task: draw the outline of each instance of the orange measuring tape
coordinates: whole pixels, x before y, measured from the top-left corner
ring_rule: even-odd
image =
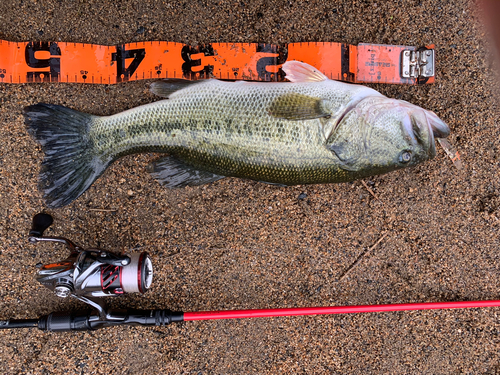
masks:
[[[159,41],[131,43],[114,46],[106,46],[93,44],[58,42],[12,42],[0,40],[0,83],[59,82],[109,84],[146,79],[167,78],[199,79],[214,78],[234,80],[238,79],[260,81],[285,81],[285,76],[280,67],[286,60],[297,60],[310,64],[332,79],[356,83],[427,84],[434,83],[435,56],[433,46],[418,48],[409,46],[368,44],[351,45],[342,43],[324,42],[293,43],[286,45],[278,45],[259,43],[216,43],[193,46],[180,43]]]

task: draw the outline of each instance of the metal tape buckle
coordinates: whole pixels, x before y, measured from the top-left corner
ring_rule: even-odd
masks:
[[[435,53],[433,49],[416,50],[406,50],[402,51],[401,58],[401,76],[404,78],[424,78],[433,77],[435,73],[434,69],[435,65]]]

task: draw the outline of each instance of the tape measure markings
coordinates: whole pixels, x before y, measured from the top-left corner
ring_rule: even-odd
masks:
[[[432,58],[430,65],[434,74],[434,51],[418,54],[417,47],[373,44],[352,45],[332,42],[310,42],[292,43],[284,46],[262,43],[216,43],[193,46],[175,42],[137,42],[112,46],[82,43],[50,42],[13,42],[0,40],[0,83],[58,82],[111,84],[144,79],[165,78],[204,79],[214,77],[222,79],[239,79],[259,81],[285,81],[285,75],[279,67],[288,60],[299,60],[314,66],[330,78],[347,82],[364,83],[374,82],[403,84],[434,83],[434,76],[418,77],[428,63],[427,58]],[[408,56],[404,61],[405,71],[409,65],[414,76],[402,76],[403,56]],[[424,60],[416,60],[416,56],[422,56]],[[432,50],[433,46],[428,46],[423,49]]]

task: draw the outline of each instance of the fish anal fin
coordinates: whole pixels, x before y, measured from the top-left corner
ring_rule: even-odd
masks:
[[[166,156],[153,161],[149,166],[149,170],[152,176],[158,180],[162,185],[168,188],[179,188],[187,186],[198,186],[216,181],[225,177],[195,168],[172,156]]]

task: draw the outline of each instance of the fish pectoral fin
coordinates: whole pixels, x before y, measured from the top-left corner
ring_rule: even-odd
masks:
[[[311,65],[298,61],[288,61],[283,64],[282,70],[286,73],[286,77],[289,81],[294,82],[318,82],[328,80],[328,77],[326,76]]]
[[[203,81],[194,81],[182,79],[165,79],[165,80],[153,82],[150,86],[150,91],[154,94],[166,98],[170,97],[173,93],[180,90],[188,87],[192,85],[198,84]]]
[[[200,170],[188,165],[172,156],[166,156],[153,161],[148,168],[152,176],[158,180],[162,185],[171,188],[178,188],[188,186],[197,186],[213,182],[225,177],[226,176],[217,175],[206,171]]]
[[[273,101],[269,108],[269,114],[273,117],[290,120],[302,120],[322,118],[327,118],[331,117],[330,103],[326,100],[297,93],[288,93],[280,96]]]

